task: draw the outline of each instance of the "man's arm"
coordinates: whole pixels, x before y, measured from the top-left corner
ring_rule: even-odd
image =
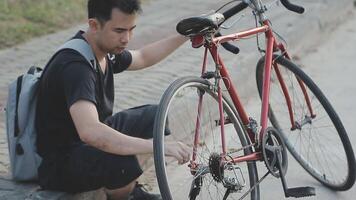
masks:
[[[159,62],[165,58],[186,41],[188,40],[188,38],[180,35],[175,35],[158,41],[151,44],[147,45],[142,48],[138,50],[130,50],[130,51],[132,55],[132,62],[128,69],[129,70],[137,70],[145,68],[153,65]]]
[[[153,145],[152,141],[125,135],[100,122],[95,105],[91,101],[79,100],[73,104],[70,108],[70,113],[80,138],[82,141],[103,151],[119,155],[132,155],[152,153],[153,151]],[[190,148],[181,143],[177,142],[173,142],[172,145],[167,145],[168,147],[165,152],[167,156],[172,156],[176,158],[181,165],[189,160],[189,154]]]
[[[92,102],[81,100],[73,104],[70,108],[70,113],[73,120],[76,128],[81,140],[86,143],[97,148],[107,152],[122,155],[142,154],[147,153],[152,153],[152,142],[147,140],[131,137],[118,132],[110,127],[100,122],[98,116],[97,111],[95,106]]]

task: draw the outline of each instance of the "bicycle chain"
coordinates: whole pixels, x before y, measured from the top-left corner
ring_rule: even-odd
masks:
[[[239,148],[228,153],[231,154],[236,153],[240,151],[244,150],[248,148],[254,147],[256,143],[252,143],[252,144]]]
[[[259,186],[259,185],[270,173],[268,170],[267,173],[259,180],[258,181],[255,185],[254,185],[242,196],[241,197],[239,200],[241,200],[245,198],[250,192],[258,186]]]

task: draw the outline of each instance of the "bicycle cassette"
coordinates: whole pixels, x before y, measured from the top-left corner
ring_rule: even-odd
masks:
[[[213,178],[216,182],[222,182],[222,181],[224,177],[224,166],[222,165],[222,161],[221,156],[217,153],[213,153],[210,155],[209,162],[209,166],[210,172]]]

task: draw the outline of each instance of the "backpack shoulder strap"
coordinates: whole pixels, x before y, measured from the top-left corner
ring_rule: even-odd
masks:
[[[76,51],[82,55],[88,62],[95,71],[96,69],[96,59],[93,52],[91,47],[87,42],[82,39],[71,39],[58,48],[56,52],[58,53],[59,52],[62,50],[67,49],[71,49]]]

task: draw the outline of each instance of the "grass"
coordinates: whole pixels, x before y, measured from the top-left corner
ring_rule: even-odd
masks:
[[[54,32],[58,30],[66,28],[85,21],[86,17],[86,4],[87,0],[0,0],[0,49],[10,47],[34,37]]]

